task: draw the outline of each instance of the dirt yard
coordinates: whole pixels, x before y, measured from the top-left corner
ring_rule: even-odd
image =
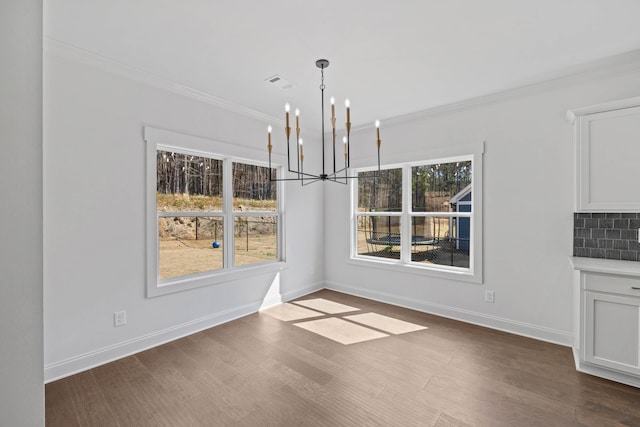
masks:
[[[222,269],[225,250],[222,217],[214,215],[205,217],[172,216],[159,218],[158,224],[159,242],[159,278],[163,279]],[[236,217],[234,229],[235,239],[235,253],[234,266],[248,265],[277,259],[277,239],[275,218],[271,216],[263,217]],[[206,211],[215,212],[221,210],[221,199],[201,196],[175,195],[157,195],[157,207],[159,212],[191,212]],[[275,201],[234,200],[234,210],[243,212],[270,211],[275,209]],[[212,246],[216,241],[220,244],[216,249]]]

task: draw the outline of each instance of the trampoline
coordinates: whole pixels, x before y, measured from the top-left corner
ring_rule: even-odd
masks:
[[[370,231],[371,237],[366,239],[367,243],[374,245],[396,246],[400,246],[400,233],[376,232]],[[440,242],[438,238],[432,238],[417,236],[412,236],[411,241],[411,246],[434,246],[439,244]]]
[[[366,239],[367,251],[369,255],[379,256],[387,258],[400,259],[400,252],[398,248],[401,244],[399,233],[379,232],[369,231]],[[412,236],[411,240],[412,252],[412,260],[417,261],[421,261],[432,257],[441,244],[440,239],[436,238],[419,236]]]
[[[451,238],[447,232],[445,236],[433,236],[436,230],[414,229],[409,243],[411,248],[410,261],[415,262],[420,262],[469,268],[469,249],[460,249],[461,244],[469,245],[468,239],[461,239]],[[399,260],[401,256],[401,237],[399,221],[392,222],[392,217],[378,217],[370,216],[362,219],[359,223],[358,232],[359,237],[358,254]],[[430,234],[430,236],[421,235],[421,233]]]

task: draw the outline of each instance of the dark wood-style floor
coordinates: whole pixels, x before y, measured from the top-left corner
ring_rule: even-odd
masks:
[[[322,298],[359,308],[358,314],[372,312],[428,327],[426,329],[348,345],[341,344],[294,325],[297,321],[282,321],[264,313],[258,313],[46,385],[46,426],[442,426],[640,426],[640,390],[576,372],[570,349],[397,307],[329,291],[323,291],[300,299]]]

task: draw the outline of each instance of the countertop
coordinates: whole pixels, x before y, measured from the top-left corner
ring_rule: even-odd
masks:
[[[569,260],[575,270],[603,273],[628,275],[635,276],[640,276],[640,262],[615,260],[583,257],[570,257]]]

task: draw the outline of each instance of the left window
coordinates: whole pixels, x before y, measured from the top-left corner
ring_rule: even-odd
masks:
[[[270,181],[270,176],[276,177],[279,170],[242,159],[195,150],[191,148],[154,143],[151,138],[147,138],[147,196],[148,220],[147,295],[153,296],[191,288],[210,285],[270,269],[283,260],[281,198],[278,183]]]

